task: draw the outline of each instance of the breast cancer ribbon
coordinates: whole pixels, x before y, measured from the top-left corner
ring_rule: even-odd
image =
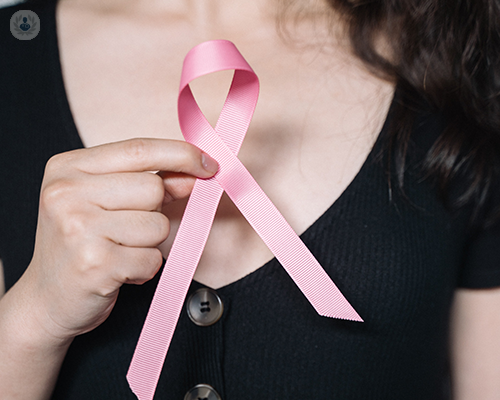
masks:
[[[153,299],[127,375],[130,387],[140,400],[152,400],[161,371],[186,295],[208,237],[222,193],[225,191],[251,225],[263,240],[319,314],[323,316],[358,321],[363,321],[300,239],[259,186],[237,157],[257,102],[259,87],[258,78],[234,45],[230,41],[218,40],[203,43],[193,48],[187,55],[184,61],[178,100],[178,113],[181,130],[187,142],[192,143],[219,162],[219,170],[213,178],[196,181]],[[189,83],[198,77],[222,70],[235,70],[231,87],[215,128],[210,125],[199,108],[190,90]]]

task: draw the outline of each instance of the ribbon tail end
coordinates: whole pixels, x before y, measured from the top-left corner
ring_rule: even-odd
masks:
[[[353,310],[352,311],[339,313],[335,312],[332,316],[332,313],[320,313],[321,316],[332,318],[346,320],[356,322],[364,322],[364,320],[359,316],[360,315]]]
[[[137,398],[139,400],[153,400],[154,394],[154,390],[153,393],[147,393],[148,389],[144,387],[144,384],[141,385],[138,378],[132,375],[129,370],[129,372],[126,377],[128,383],[131,390]]]
[[[355,315],[347,317],[340,317],[338,318],[343,319],[355,322],[364,322],[364,320],[358,315],[360,314],[355,313]]]
[[[335,313],[334,315],[328,314],[319,314],[321,315],[332,318],[346,320],[356,322],[364,322],[364,321],[353,309],[352,312],[346,313]]]
[[[346,320],[356,322],[364,322],[364,321],[347,300],[344,298],[341,304],[335,303],[337,304],[332,305],[326,309],[321,310],[317,309],[318,314],[322,316],[332,318]]]

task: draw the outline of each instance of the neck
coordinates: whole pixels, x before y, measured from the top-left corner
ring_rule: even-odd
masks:
[[[71,6],[108,14],[120,14],[138,19],[146,19],[152,23],[189,23],[192,30],[201,34],[209,39],[225,37],[229,35],[247,36],[268,35],[270,28],[275,30],[277,25],[287,33],[292,33],[292,37],[304,37],[304,31],[309,32],[308,36],[317,38],[319,29],[325,32],[329,30],[324,22],[327,18],[330,28],[334,13],[325,0],[302,0],[299,5],[290,0],[233,0],[229,1],[217,0],[73,0],[59,0],[66,6]]]

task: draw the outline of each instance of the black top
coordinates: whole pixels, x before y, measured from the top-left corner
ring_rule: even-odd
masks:
[[[216,291],[224,303],[223,317],[211,327],[201,327],[192,323],[183,310],[161,377],[155,399],[182,399],[190,388],[199,383],[211,384],[224,400],[277,399],[402,400],[442,400],[448,398],[448,322],[453,291],[457,287],[490,287],[500,285],[500,225],[493,225],[488,230],[469,229],[469,208],[452,213],[441,203],[432,184],[420,176],[419,167],[425,153],[442,128],[439,117],[423,113],[414,128],[405,180],[407,200],[397,191],[390,192],[384,165],[376,156],[381,149],[387,124],[359,173],[341,196],[301,237],[365,322],[359,323],[319,317],[276,260],[272,260],[253,273]],[[7,289],[13,285],[29,264],[33,251],[39,191],[45,163],[54,154],[82,147],[65,94],[57,45],[54,5],[24,5],[0,10],[0,235],[0,255],[4,264]],[[109,319],[94,331],[76,338],[65,360],[53,398],[67,400],[134,399],[125,377],[156,283],[155,279],[141,286],[126,285],[122,289],[117,303]],[[41,33],[33,40],[19,41],[8,30],[10,18],[17,9],[32,9],[41,19]],[[488,203],[491,208],[500,198],[497,191]],[[203,286],[193,281],[190,293]]]

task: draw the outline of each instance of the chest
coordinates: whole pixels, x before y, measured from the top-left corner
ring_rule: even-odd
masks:
[[[259,102],[239,156],[247,168],[297,233],[305,231],[347,188],[365,161],[382,126],[392,97],[392,86],[373,77],[345,58],[326,57],[317,51],[298,51],[280,42],[278,38],[271,36],[268,41],[257,43],[232,38],[259,77],[262,89]],[[63,78],[73,117],[85,147],[136,137],[151,137],[183,140],[177,121],[177,94],[183,58],[188,50],[203,39],[174,30],[170,27],[150,29],[143,26],[114,24],[96,28],[75,38],[75,26],[67,24],[62,17],[59,23],[59,41]],[[195,278],[213,287],[218,287],[236,280],[256,269],[273,257],[229,199],[223,197],[210,237]],[[191,89],[210,123],[216,122],[231,80],[231,72],[210,75],[193,83]],[[161,249],[167,255],[185,204],[182,200],[162,211],[171,219],[172,233]]]

